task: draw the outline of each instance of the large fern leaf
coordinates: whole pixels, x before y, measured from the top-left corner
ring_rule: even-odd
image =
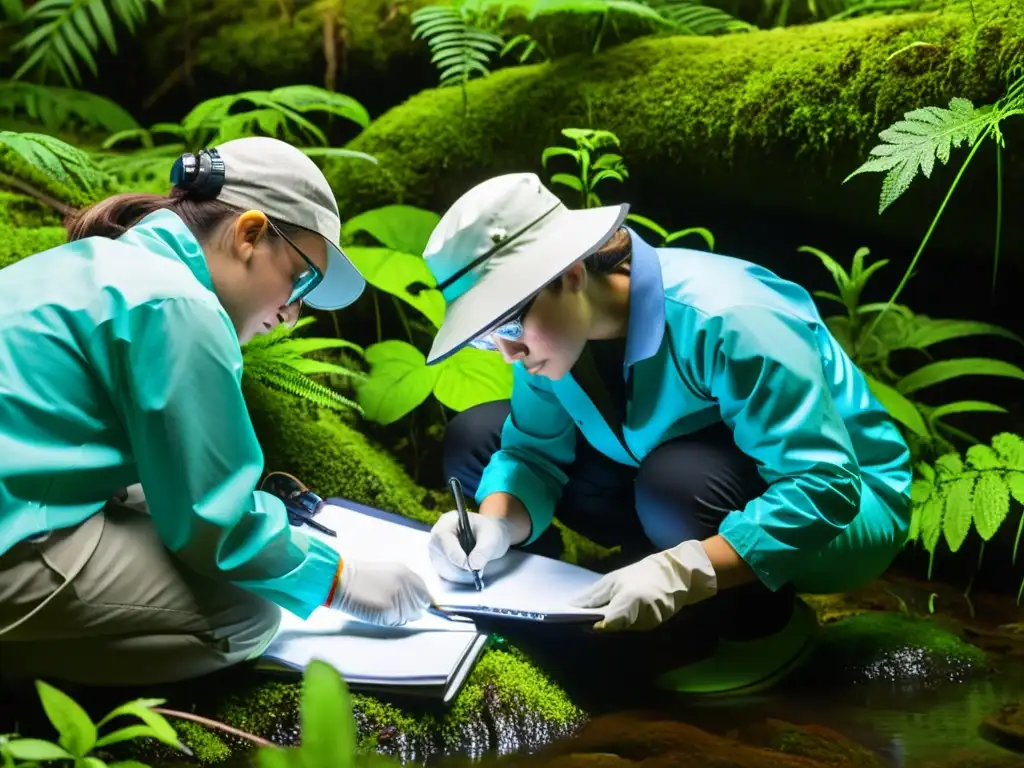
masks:
[[[680,34],[701,35],[709,35],[721,33],[742,32],[756,30],[755,26],[739,19],[718,8],[704,5],[694,0],[647,0],[647,4],[673,25],[674,31]]]
[[[314,318],[305,317],[292,326],[279,325],[269,333],[255,337],[244,345],[242,349],[245,375],[266,385],[283,390],[318,405],[338,410],[353,409],[363,412],[357,403],[328,386],[309,378],[310,375],[341,375],[349,378],[366,379],[365,373],[332,362],[306,358],[307,354],[328,349],[349,349],[362,355],[363,349],[350,341],[334,338],[308,337],[295,338],[292,334],[314,322]]]
[[[501,37],[489,31],[478,28],[471,23],[461,9],[449,6],[432,5],[417,9],[410,18],[414,27],[412,39],[426,39],[433,55],[431,61],[439,70],[441,86],[464,85],[476,74],[487,76],[490,71],[489,65],[492,56],[500,51],[503,41]]]
[[[130,113],[111,100],[99,95],[75,89],[56,86],[49,86],[20,81],[0,81],[0,114],[24,115],[53,132],[65,129],[74,124],[90,127],[96,127],[113,132],[138,129],[138,124]]]
[[[8,131],[0,131],[0,146],[5,146],[35,169],[68,186],[76,187],[89,195],[104,187],[108,180],[104,173],[94,164],[87,153],[50,135],[29,132],[23,133]]]
[[[68,86],[76,86],[82,79],[80,63],[84,63],[94,75],[99,74],[95,57],[102,37],[113,54],[117,52],[113,21],[108,11],[106,0],[41,0],[25,10],[20,20],[36,27],[12,47],[12,51],[24,51],[28,56],[12,78],[16,80],[39,64],[43,73],[56,72]],[[133,34],[137,23],[145,21],[148,7],[152,5],[163,11],[163,0],[110,0],[115,15]]]
[[[933,169],[936,157],[943,165],[948,162],[951,148],[958,148],[965,140],[971,147],[992,123],[992,113],[989,107],[975,108],[970,100],[954,97],[948,109],[932,106],[924,107],[905,113],[904,118],[881,132],[878,136],[886,142],[873,148],[869,154],[874,156],[849,175],[844,182],[859,174],[867,172],[888,172],[882,185],[879,207],[880,214],[907,189],[919,171],[927,178]]]

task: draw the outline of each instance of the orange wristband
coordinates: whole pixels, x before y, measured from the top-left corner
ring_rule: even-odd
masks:
[[[334,597],[340,578],[343,567],[343,559],[339,558],[339,564],[326,600],[324,604],[325,607],[330,607]]]

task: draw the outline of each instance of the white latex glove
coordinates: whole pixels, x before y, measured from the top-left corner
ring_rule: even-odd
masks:
[[[507,553],[512,541],[512,527],[506,518],[470,512],[468,518],[476,540],[476,546],[467,558],[457,536],[458,520],[458,511],[450,511],[441,516],[432,528],[429,544],[430,559],[439,576],[446,580],[458,583],[473,583],[472,570],[482,571],[487,563],[502,557]]]
[[[420,576],[402,563],[364,561],[345,558],[330,608],[343,612],[368,623],[391,626],[401,625],[419,618],[432,601],[427,585]]]
[[[651,630],[667,620],[685,606],[715,595],[717,591],[717,576],[699,540],[690,540],[664,551],[650,555],[639,561],[607,574],[571,602],[574,606],[591,609],[604,609],[604,619],[593,626],[600,630]]]

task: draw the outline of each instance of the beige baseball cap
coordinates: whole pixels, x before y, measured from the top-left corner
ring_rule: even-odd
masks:
[[[173,183],[201,197],[212,198],[239,208],[261,210],[269,217],[318,234],[326,241],[327,264],[322,281],[301,300],[314,309],[329,310],[339,309],[354,303],[365,289],[366,281],[339,245],[341,230],[340,214],[335,197],[325,176],[309,156],[289,143],[270,137],[246,137],[226,142],[196,155],[184,155],[175,165],[170,177]]]

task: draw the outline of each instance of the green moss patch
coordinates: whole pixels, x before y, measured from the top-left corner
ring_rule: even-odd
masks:
[[[545,146],[564,143],[560,128],[587,125],[616,132],[631,176],[628,186],[602,186],[604,200],[630,200],[635,208],[673,227],[697,224],[686,212],[711,200],[827,220],[920,236],[954,171],[937,169],[931,181],[914,182],[926,192],[907,195],[887,217],[876,215],[881,175],[871,175],[842,186],[842,179],[862,162],[881,131],[908,110],[931,104],[943,106],[955,95],[983,105],[1003,95],[1011,61],[1024,47],[1022,10],[1014,4],[984,0],[975,3],[976,25],[967,6],[948,7],[941,13],[909,13],[714,37],[645,37],[593,56],[579,55],[549,63],[502,70],[468,85],[469,116],[464,116],[459,87],[424,91],[386,113],[348,145],[380,159],[376,169],[337,159],[327,166],[344,218],[395,201],[442,211],[471,186],[497,173],[529,170],[543,174],[539,159]]]
[[[871,612],[852,616],[831,623],[822,628],[818,652],[808,665],[808,672],[817,680],[825,679],[838,682],[874,682],[909,683],[929,686],[946,682],[959,682],[972,676],[989,672],[991,665],[985,652],[944,628],[934,620],[887,612]]]

